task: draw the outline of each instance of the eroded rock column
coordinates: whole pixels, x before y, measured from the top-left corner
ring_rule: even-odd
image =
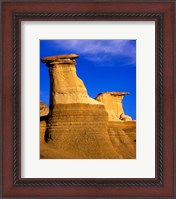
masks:
[[[49,118],[47,126],[47,130],[45,135],[45,139],[52,149],[53,147],[53,153],[49,153],[45,152],[44,156],[50,158],[119,158],[113,147],[111,142],[107,131],[108,119],[108,115],[103,104],[93,99],[88,96],[87,91],[82,80],[76,75],[76,66],[75,58],[78,58],[80,56],[73,54],[69,55],[63,55],[46,57],[41,60],[49,67],[50,81],[50,107]]]
[[[47,126],[47,122],[48,118],[49,110],[48,106],[43,102],[40,102],[40,144],[43,144],[45,141],[45,134]]]
[[[111,121],[131,121],[132,119],[132,118],[124,113],[122,101],[125,95],[130,94],[129,92],[104,92],[106,93],[101,93],[97,95],[96,100],[103,103],[104,104],[106,109],[108,113],[108,120]]]

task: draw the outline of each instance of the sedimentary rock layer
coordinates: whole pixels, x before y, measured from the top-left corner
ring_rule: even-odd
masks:
[[[82,158],[86,159],[90,158],[93,159],[106,158],[108,159],[113,157],[108,154],[109,153],[104,153],[100,154],[101,144],[102,142],[107,143],[102,140],[101,139],[100,145],[98,139],[99,139],[99,135],[97,134],[101,133],[101,132],[97,126],[97,133],[96,131],[94,136],[93,132],[90,132],[91,136],[89,136],[89,141],[91,137],[94,140],[92,144],[96,144],[97,146],[93,146],[91,147],[97,150],[89,152],[91,151],[86,150],[86,145],[88,144],[87,139],[86,133],[82,134],[84,132],[80,131],[74,132],[74,129],[72,134],[80,135],[81,132],[81,136],[74,136],[74,141],[76,138],[76,142],[79,145],[73,145],[75,142],[72,142],[71,137],[65,137],[69,135],[64,135],[66,140],[68,140],[68,145],[63,144],[65,145],[56,146],[51,141],[49,144],[45,144],[47,143],[41,145],[41,158],[51,158],[55,159],[60,158]],[[125,122],[109,122],[108,125],[108,138],[106,135],[106,139],[108,140],[108,143],[110,139],[111,144],[116,152],[115,158],[122,159],[135,159],[136,157],[136,121],[127,121]],[[83,140],[80,140],[80,137],[82,137]],[[79,142],[83,143],[80,146]],[[109,143],[107,146],[108,146],[109,149]],[[96,142],[97,139],[97,144]],[[70,146],[69,148],[67,147]]]
[[[46,143],[45,142],[45,133],[47,128],[47,124],[46,120],[42,117],[40,119],[40,144]]]
[[[122,159],[135,159],[136,157],[136,121],[127,121],[123,122],[109,122],[108,125],[108,130],[109,136],[114,148]]]
[[[48,150],[44,150],[41,147],[41,157],[54,158],[117,158],[119,157],[113,147],[109,137],[107,129],[108,121],[108,117],[107,112],[103,104],[93,99],[88,96],[87,91],[82,81],[76,74],[76,69],[75,65],[76,63],[74,59],[78,57],[78,55],[72,54],[70,55],[62,55],[43,58],[42,61],[47,64],[49,68],[50,80],[50,108],[49,119],[47,125],[47,130],[45,135],[45,139],[47,143],[46,149],[48,146]]]
[[[72,54],[70,55],[64,55],[54,56],[41,59],[46,63],[49,68],[50,80],[50,108],[57,104],[65,104],[78,103],[97,104],[101,104],[101,103],[89,97],[85,86],[82,80],[77,76],[76,71],[76,66],[75,68],[76,63],[74,59],[78,57],[78,55]],[[68,58],[71,57],[71,59]],[[55,58],[56,60],[53,59]]]
[[[49,113],[49,108],[44,102],[40,102],[40,144],[43,144],[45,141],[45,134],[47,126],[48,115]]]
[[[108,134],[107,129],[107,113],[102,105],[82,104],[59,104],[54,107],[54,109],[50,111],[50,115],[48,124],[48,128],[46,134],[46,138],[47,144],[51,147],[51,151],[56,149],[58,153],[58,158],[63,158],[61,157],[68,158],[118,158],[120,157],[116,151],[113,147]],[[42,154],[46,156],[44,157],[55,158],[56,154],[51,152],[46,151],[46,152]]]

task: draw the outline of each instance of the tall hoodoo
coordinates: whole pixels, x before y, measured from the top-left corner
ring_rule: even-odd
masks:
[[[53,107],[57,104],[66,104],[79,103],[96,104],[100,104],[95,100],[91,98],[88,96],[86,88],[82,80],[77,76],[76,71],[76,66],[75,68],[76,63],[75,59],[80,57],[79,56],[75,54],[72,54],[68,55],[62,55],[46,57],[42,59],[42,62],[47,63],[45,64],[49,67],[50,79],[50,107]]]
[[[103,103],[97,101],[93,99],[88,96],[87,91],[83,82],[76,74],[76,63],[75,59],[79,57],[78,55],[74,54],[68,55],[62,55],[46,57],[42,59],[42,62],[46,64],[49,68],[50,80],[50,107],[49,118],[47,126],[47,130],[45,136],[46,142],[54,148],[53,150],[55,150],[53,154],[44,154],[45,157],[52,158],[118,158],[118,155],[115,151],[113,147],[107,132],[108,119],[108,115]]]
[[[130,116],[126,115],[125,114],[123,108],[122,99],[123,101],[124,96],[130,94],[129,92],[104,92],[106,93],[101,93],[97,95],[96,100],[103,103],[104,104],[106,109],[108,113],[108,120],[111,121],[130,121],[133,119]]]

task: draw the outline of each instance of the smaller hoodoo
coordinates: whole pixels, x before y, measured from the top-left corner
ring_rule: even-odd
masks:
[[[103,103],[104,104],[106,109],[108,113],[108,120],[111,121],[130,121],[133,119],[130,116],[126,115],[125,114],[123,108],[122,99],[123,101],[124,96],[130,94],[129,92],[104,92],[106,93],[101,93],[97,95],[96,100]]]

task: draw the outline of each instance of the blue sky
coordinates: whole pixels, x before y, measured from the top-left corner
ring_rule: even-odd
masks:
[[[124,97],[123,101],[123,105],[125,114],[129,115],[134,119],[136,119],[136,40],[40,40],[40,59],[46,56],[50,56],[62,54],[69,54],[74,53],[78,54],[81,58],[76,59],[77,64],[76,67],[77,71],[77,75],[82,79],[87,89],[88,93],[90,97],[95,98],[98,93],[110,91],[126,92],[130,92],[131,94]],[[45,64],[40,61],[40,100],[44,102],[49,106],[49,76],[48,69]]]

